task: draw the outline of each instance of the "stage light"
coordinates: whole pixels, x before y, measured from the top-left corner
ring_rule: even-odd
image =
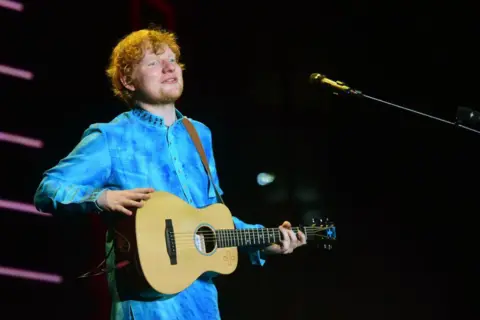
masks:
[[[0,74],[4,74],[9,76],[23,79],[28,80],[32,80],[34,76],[32,72],[10,66],[4,65],[0,65]]]
[[[20,12],[24,10],[24,5],[21,3],[16,1],[4,0],[0,0],[0,7],[2,7],[16,11],[18,11]]]
[[[0,208],[4,209],[17,211],[32,214],[49,217],[52,215],[49,213],[39,212],[35,207],[34,205],[27,203],[25,203],[0,199]]]
[[[42,148],[44,145],[43,141],[33,138],[23,136],[9,133],[5,132],[0,132],[0,141],[5,141],[11,143],[18,144],[33,148]]]
[[[11,277],[21,278],[29,280],[48,282],[52,283],[59,284],[63,282],[63,278],[59,275],[40,272],[34,271],[15,268],[10,267],[0,266],[0,275]]]

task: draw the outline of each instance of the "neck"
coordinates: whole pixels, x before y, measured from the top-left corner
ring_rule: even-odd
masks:
[[[157,104],[155,105],[142,102],[138,102],[137,104],[142,108],[147,111],[157,116],[159,116],[163,118],[166,126],[171,126],[176,120],[176,114],[175,107],[174,103],[161,104]]]
[[[216,230],[216,235],[218,246],[222,248],[231,247],[245,247],[269,245],[278,242],[282,239],[282,234],[278,228],[254,228],[252,229],[231,229],[233,230],[224,229]],[[301,230],[309,239],[315,232],[315,231],[308,227],[299,228],[295,227],[291,229],[296,233]]]

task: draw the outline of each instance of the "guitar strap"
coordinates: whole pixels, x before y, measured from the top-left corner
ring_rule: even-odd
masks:
[[[201,158],[204,167],[207,173],[210,182],[213,186],[218,202],[224,204],[223,200],[215,184],[209,168],[208,161],[203,147],[200,139],[196,130],[191,122],[185,117],[183,116],[182,121],[188,132]]]

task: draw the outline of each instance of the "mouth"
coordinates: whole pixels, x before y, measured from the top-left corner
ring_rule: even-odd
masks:
[[[162,81],[162,83],[171,84],[177,83],[178,81],[179,80],[175,77],[171,77],[173,78],[169,78]]]

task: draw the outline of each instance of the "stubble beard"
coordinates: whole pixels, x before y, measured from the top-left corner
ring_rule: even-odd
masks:
[[[181,85],[181,87],[173,94],[166,94],[162,91],[160,91],[159,98],[154,97],[146,95],[147,94],[139,94],[136,98],[137,101],[139,101],[152,105],[163,105],[175,103],[181,96],[183,92],[183,85]]]
[[[181,96],[183,92],[183,85],[181,85],[179,89],[173,94],[164,94],[162,91],[160,96],[162,97],[158,99],[157,103],[160,104],[166,104],[175,103]]]

